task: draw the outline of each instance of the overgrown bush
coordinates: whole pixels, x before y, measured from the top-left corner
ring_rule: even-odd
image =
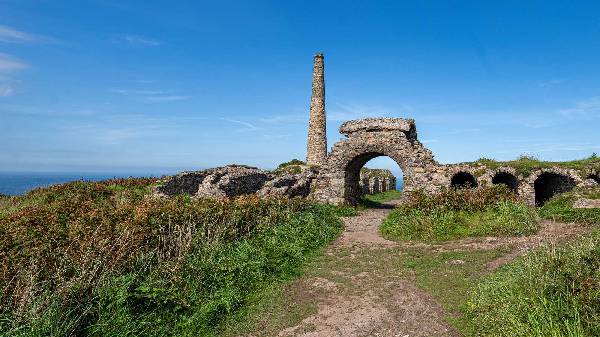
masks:
[[[591,238],[585,238],[564,247],[547,247],[526,255],[486,277],[474,292],[466,308],[470,334],[479,336],[600,336],[600,233],[596,232]]]
[[[533,233],[537,230],[537,217],[535,210],[520,202],[507,186],[501,185],[475,189],[447,189],[438,194],[429,194],[422,191],[412,192],[406,197],[406,202],[398,206],[384,221],[381,226],[381,232],[385,237],[396,240],[443,241],[462,237],[495,235],[510,236],[526,235]]]
[[[169,199],[152,198],[147,187],[155,180],[128,179],[92,183],[78,182],[33,191],[2,206],[0,221],[0,333],[9,336],[129,336],[210,335],[227,316],[239,310],[261,283],[285,279],[297,274],[302,263],[312,252],[333,239],[341,229],[336,207],[312,204],[302,200],[262,199],[252,196],[224,200],[194,199],[182,196]]]

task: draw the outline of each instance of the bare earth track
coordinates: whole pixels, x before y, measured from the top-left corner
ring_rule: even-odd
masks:
[[[518,238],[498,238],[492,237],[458,240],[435,245],[420,243],[397,243],[381,238],[378,229],[380,223],[391,211],[396,202],[388,202],[382,208],[365,210],[359,216],[344,218],[345,231],[326,251],[327,263],[316,272],[292,284],[296,289],[294,296],[316,303],[316,311],[298,323],[278,332],[277,336],[311,336],[315,337],[350,336],[458,336],[457,332],[448,324],[444,310],[428,293],[416,286],[413,280],[386,267],[386,258],[396,257],[405,249],[417,248],[436,252],[485,250],[503,247],[512,247],[511,252],[485,264],[485,270],[490,271],[541,244],[554,242],[585,233],[586,229],[579,226],[546,221],[537,235]]]

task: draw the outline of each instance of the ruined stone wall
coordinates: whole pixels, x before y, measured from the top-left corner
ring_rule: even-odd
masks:
[[[360,193],[364,195],[365,194],[375,194],[385,192],[396,189],[396,178],[391,171],[382,169],[371,169],[363,168],[360,173],[359,184]]]
[[[308,197],[313,181],[317,175],[317,171],[309,167],[297,174],[286,174],[276,175],[271,172],[252,167],[240,165],[229,165],[231,166],[219,167],[200,171],[184,172],[174,176],[168,177],[161,181],[154,191],[157,196],[171,196],[183,194],[199,198],[205,197],[216,198],[223,198],[254,194],[266,197]]]

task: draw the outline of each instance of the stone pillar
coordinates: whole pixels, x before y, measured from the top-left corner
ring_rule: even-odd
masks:
[[[313,77],[312,86],[312,92],[310,106],[310,116],[308,132],[307,157],[307,164],[319,166],[326,164],[327,154],[326,121],[325,102],[324,64],[324,57],[322,53],[318,53],[314,57]]]

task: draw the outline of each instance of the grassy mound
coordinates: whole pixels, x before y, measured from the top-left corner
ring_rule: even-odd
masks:
[[[407,201],[395,209],[382,224],[380,229],[384,237],[394,240],[441,241],[474,236],[517,236],[531,234],[537,230],[538,219],[535,210],[520,202],[509,189],[502,185],[487,188],[471,189],[449,189],[435,195],[429,195],[423,192],[414,192],[409,195]]]
[[[600,231],[589,238],[581,239],[577,242],[560,248],[547,247],[524,256],[489,276],[478,286],[467,305],[467,315],[469,319],[469,334],[479,336],[600,336]]]
[[[539,209],[540,216],[547,219],[564,222],[572,222],[590,224],[600,224],[600,209],[581,209],[573,208],[573,204],[578,198],[595,199],[600,199],[600,187],[596,187],[594,188],[580,189],[578,188],[571,192],[558,195],[547,202]]]
[[[160,199],[149,197],[149,187],[155,181],[147,179],[128,179],[92,183],[78,182],[33,191],[24,196],[9,198],[0,203],[0,336],[191,336],[214,335],[224,320],[244,310],[245,302],[262,287],[297,276],[305,260],[338,235],[342,227],[335,207],[309,203],[305,201],[246,197],[229,200],[192,199],[187,197]]]

